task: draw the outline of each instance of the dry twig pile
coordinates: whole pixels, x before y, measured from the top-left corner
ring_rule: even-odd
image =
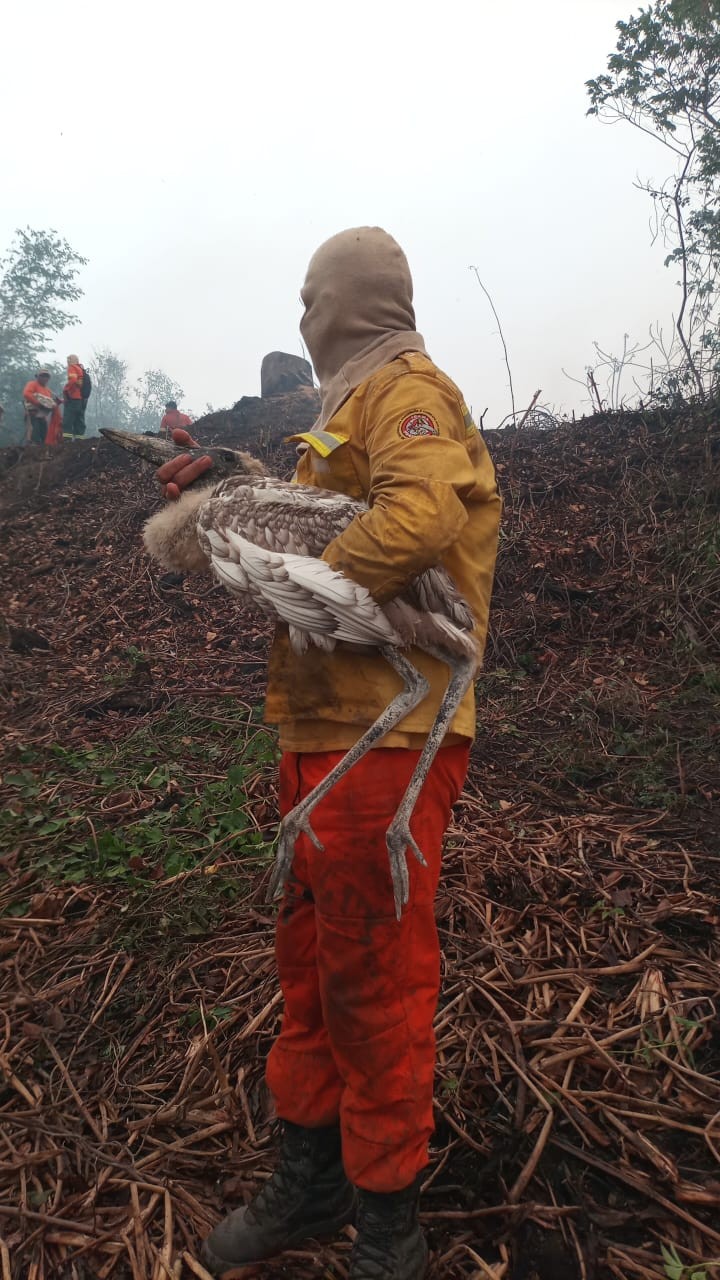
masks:
[[[712,812],[718,797],[718,437],[711,416],[597,418],[544,436],[506,433],[491,442],[508,502],[491,639],[478,705],[479,732],[468,791],[456,813],[438,907],[445,971],[438,1017],[437,1134],[423,1203],[433,1251],[433,1275],[641,1280],[668,1275],[674,1249],[685,1279],[720,1257],[720,1078],[717,853]],[[0,549],[6,619],[2,682],[7,735],[0,885],[0,1277],[138,1280],[201,1276],[197,1238],[271,1171],[271,1122],[262,1066],[281,1012],[272,956],[272,914],[262,901],[275,820],[274,741],[259,723],[267,634],[235,613],[223,593],[197,580],[162,589],[139,549],[138,531],[153,490],[106,451],[84,446],[66,469],[45,477],[24,469],[21,505],[9,469],[0,496],[10,513]],[[310,1248],[245,1274],[343,1277],[351,1232],[334,1246]]]

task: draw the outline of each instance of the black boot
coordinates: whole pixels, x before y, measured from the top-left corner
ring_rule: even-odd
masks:
[[[419,1280],[426,1275],[428,1256],[427,1245],[418,1220],[418,1204],[421,1179],[417,1178],[413,1184],[399,1192],[379,1193],[359,1190],[358,1233],[351,1255],[350,1280]]]
[[[306,1129],[286,1121],[283,1125],[283,1135],[278,1166],[272,1176],[250,1203],[228,1214],[213,1230],[203,1246],[202,1261],[216,1276],[240,1264],[265,1260],[308,1239],[335,1234],[355,1217],[356,1195],[342,1167],[340,1130],[337,1125],[314,1129]]]

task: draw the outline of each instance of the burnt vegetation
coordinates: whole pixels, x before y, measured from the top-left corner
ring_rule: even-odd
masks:
[[[720,435],[714,406],[600,415],[548,431],[489,432],[505,508],[489,644],[478,688],[478,730],[470,781],[450,833],[438,908],[446,971],[438,1016],[437,1132],[423,1205],[437,1277],[587,1278],[711,1277],[720,1251],[720,1041],[717,1033],[720,702]],[[270,1170],[272,1125],[262,1068],[281,1013],[273,959],[273,910],[264,902],[276,827],[276,744],[260,719],[269,632],[205,579],[164,582],[141,551],[139,528],[157,500],[153,481],[120,452],[92,439],[49,458],[33,448],[0,452],[2,610],[0,684],[4,725],[0,873],[0,1274],[5,1278],[203,1276],[195,1251],[199,1237]],[[256,447],[278,475],[293,469],[287,415],[279,402],[263,422],[226,414],[196,425],[202,442]],[[251,1274],[342,1277],[347,1273],[348,1238],[294,1253]]]

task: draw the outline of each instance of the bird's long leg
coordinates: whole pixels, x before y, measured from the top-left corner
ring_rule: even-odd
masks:
[[[388,646],[380,649],[381,654],[403,680],[404,688],[390,703],[379,718],[375,721],[323,780],[282,820],[276,862],[269,889],[270,898],[281,891],[289,873],[298,835],[304,831],[319,850],[324,849],[309,823],[310,813],[337,783],[370,749],[424,699],[429,689],[428,680],[394,648]]]
[[[410,820],[420,792],[447,730],[464,695],[473,680],[477,664],[476,659],[453,657],[446,652],[423,646],[424,650],[445,663],[450,669],[450,680],[424,747],[402,800],[387,832],[386,840],[390,863],[398,921],[409,898],[409,875],[405,849],[410,848],[421,864],[425,866],[425,859],[410,831]]]

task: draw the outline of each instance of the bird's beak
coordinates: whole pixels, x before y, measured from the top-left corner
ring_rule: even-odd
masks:
[[[120,447],[132,453],[139,459],[151,465],[158,467],[183,453],[191,452],[180,448],[170,441],[117,429],[105,428],[100,428],[100,434],[112,444]]]
[[[202,484],[215,483],[224,478],[242,475],[267,475],[265,467],[248,453],[223,446],[200,449],[199,447],[181,447],[170,441],[155,437],[102,427],[99,433],[112,444],[130,452],[139,460],[156,468],[182,455],[186,455],[193,459],[210,458],[212,463],[212,476],[202,478]]]

